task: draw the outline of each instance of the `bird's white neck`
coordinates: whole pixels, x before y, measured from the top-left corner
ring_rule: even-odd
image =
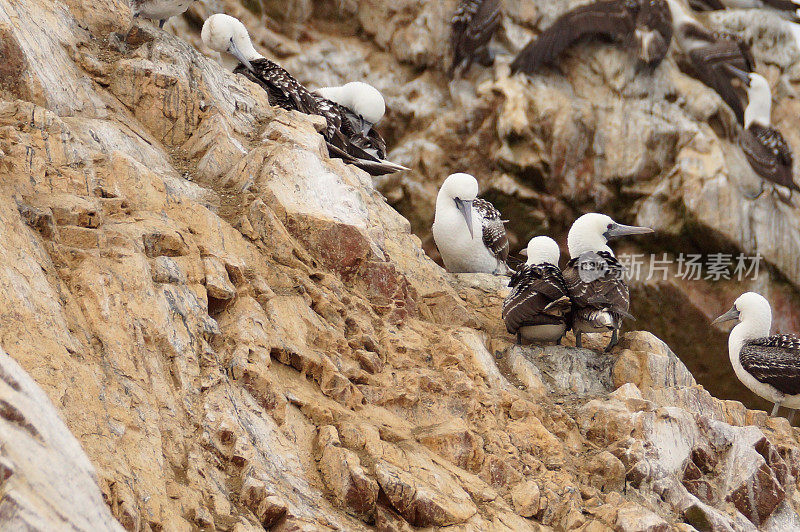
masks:
[[[603,251],[608,253],[614,255],[605,238],[600,235],[593,235],[578,233],[568,235],[568,250],[572,259],[577,258],[588,252],[598,252]]]
[[[245,58],[249,61],[251,61],[264,58],[264,56],[257,52],[252,43],[250,39],[238,39],[236,43],[239,49]]]
[[[745,122],[745,128],[747,128],[752,124],[756,124],[767,127],[771,125],[771,95],[768,90],[766,94],[759,92],[749,94],[750,100],[746,109],[744,118]]]
[[[769,336],[771,325],[771,314],[762,313],[748,316],[733,328],[729,337],[729,355],[732,361],[735,359],[738,363],[739,352],[746,341]]]

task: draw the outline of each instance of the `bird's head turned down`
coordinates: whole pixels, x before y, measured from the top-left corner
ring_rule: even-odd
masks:
[[[461,213],[464,219],[470,234],[471,238],[475,238],[472,219],[472,205],[477,196],[479,189],[477,180],[471,175],[463,173],[457,173],[449,176],[444,182],[441,187],[437,197],[437,210],[449,208],[450,205],[454,205]]]
[[[753,72],[746,72],[729,65],[725,68],[745,85],[747,92],[747,106],[745,110],[745,122],[744,127],[748,128],[751,124],[756,123],[763,126],[769,126],[771,121],[771,112],[772,96],[769,83],[764,77],[757,73]]]
[[[768,300],[759,294],[752,292],[747,292],[738,297],[729,311],[715,319],[712,324],[735,320],[744,323],[757,324],[766,329],[763,333],[764,335],[768,334],[771,323],[771,308]]]
[[[559,262],[560,254],[560,250],[558,245],[552,238],[545,236],[537,236],[530,240],[526,249],[523,253],[527,258],[526,264],[531,265],[537,265],[545,263],[551,264],[557,266]]]
[[[651,228],[622,225],[616,222],[609,216],[597,213],[587,213],[578,218],[573,224],[568,234],[567,244],[571,258],[576,258],[584,253],[604,251],[613,253],[607,244],[610,239],[631,235],[646,234],[655,232]]]
[[[237,19],[225,14],[216,14],[211,16],[205,21],[201,33],[202,40],[208,47],[218,52],[231,54],[241,63],[252,71],[251,61],[262,57],[253,46],[247,28]]]
[[[369,127],[371,127],[378,123],[384,116],[386,108],[385,101],[381,93],[374,87],[368,83],[360,82],[351,82],[339,87],[327,87],[316,90],[320,95],[349,109],[364,120]]]

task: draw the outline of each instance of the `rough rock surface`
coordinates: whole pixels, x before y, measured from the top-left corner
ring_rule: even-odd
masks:
[[[106,509],[127,530],[411,530],[414,526],[455,530],[785,530],[799,527],[800,441],[788,422],[709,395],[669,348],[649,332],[629,332],[611,355],[598,354],[601,338],[586,343],[593,349],[515,347],[499,321],[504,279],[480,275],[449,276],[428,257],[412,228],[425,239],[432,191],[451,168],[471,167],[514,219],[527,220],[512,236],[519,242],[534,230],[560,231],[576,211],[594,202],[639,223],[658,221],[663,235],[682,235],[684,219],[673,216],[694,201],[691,222],[722,241],[748,249],[737,236],[768,214],[790,244],[795,211],[770,209],[766,195],[731,229],[715,203],[695,201],[707,185],[728,202],[739,192],[725,184],[728,142],[718,131],[726,123],[719,102],[678,71],[672,59],[651,78],[633,78],[634,65],[623,50],[583,45],[567,56],[571,78],[509,79],[501,64],[448,87],[441,74],[443,31],[454,2],[360,1],[219,2],[219,7],[244,19],[260,46],[302,77],[322,85],[363,74],[387,93],[391,110],[385,125],[393,157],[416,171],[374,182],[366,174],[327,157],[316,119],[268,107],[263,91],[198,51],[198,22],[211,11],[201,3],[162,32],[141,21],[126,50],[113,33],[128,30],[129,14],[122,0],[0,0],[0,220],[0,345],[11,358],[0,377],[0,424],[41,435],[41,442],[0,438],[0,528],[45,530],[113,528]],[[498,42],[513,49],[567,2],[506,1],[508,19]],[[709,287],[677,284],[635,287],[639,294],[668,292],[707,314],[724,306]],[[768,259],[775,271],[791,278],[790,249],[773,249]],[[47,501],[29,513],[4,511],[31,493]],[[702,140],[707,149],[685,172],[672,170]],[[772,77],[790,88],[794,75],[788,56]],[[62,489],[42,486],[42,466],[51,462]],[[90,466],[31,379],[42,388],[89,459]],[[762,280],[786,306],[795,289]],[[794,102],[787,92],[777,95],[785,118]],[[645,93],[666,97],[653,107]],[[389,207],[379,189],[411,222]]]

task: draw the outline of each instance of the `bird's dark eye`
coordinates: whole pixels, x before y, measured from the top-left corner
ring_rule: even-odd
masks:
[[[614,224],[613,223],[609,223],[607,226],[607,229],[610,229],[608,230],[612,229]]]

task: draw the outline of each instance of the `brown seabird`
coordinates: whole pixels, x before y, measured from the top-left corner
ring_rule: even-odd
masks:
[[[361,147],[368,142],[361,131],[357,131],[349,125],[349,120],[342,112],[342,106],[308,90],[287,71],[279,65],[258,53],[253,46],[246,28],[238,19],[224,14],[215,14],[208,18],[204,23],[201,35],[204,43],[215,51],[229,53],[241,63],[233,70],[259,85],[267,92],[270,104],[289,110],[295,110],[305,114],[322,116],[326,121],[326,127],[322,134],[325,139],[330,155],[362,169],[373,175],[382,175],[408,169],[400,165],[375,157]]]
[[[731,330],[729,337],[729,357],[737,378],[754,393],[774,404],[771,415],[776,416],[780,405],[792,409],[791,422],[795,412],[800,406],[800,339],[793,335],[770,335],[772,315],[769,302],[762,296],[753,292],[747,292],[739,297],[729,311],[716,319],[713,323],[738,320],[738,324]]]
[[[452,64],[448,71],[448,75],[452,77],[457,69],[463,65],[462,73],[466,74],[474,61],[484,66],[489,66],[494,62],[494,57],[488,45],[494,33],[502,22],[501,0],[461,0],[451,20],[451,41],[453,56]]]
[[[692,16],[679,0],[667,0],[671,10],[675,37],[678,45],[688,58],[695,77],[716,92],[733,112],[738,122],[743,124],[744,112],[740,96],[732,83],[733,75],[726,67],[730,66],[748,72],[755,71],[755,61],[749,46],[732,33],[713,31],[706,28]]]
[[[512,272],[506,263],[509,251],[509,246],[503,221],[499,212],[489,201],[478,198],[478,182],[471,174],[457,173],[449,176],[442,185],[437,196],[435,216],[432,231],[435,242],[447,270],[453,273],[480,273],[507,274]]]
[[[517,336],[517,343],[521,345],[525,341],[536,343],[543,342],[552,342],[559,343],[565,332],[571,326],[571,316],[572,304],[562,272],[558,266],[560,251],[557,243],[549,237],[539,236],[531,239],[526,250],[527,262],[512,275],[509,286],[512,290],[503,303],[502,316],[508,332]]]
[[[512,72],[534,73],[544,64],[553,64],[559,55],[568,47],[580,39],[586,37],[603,37],[627,43],[634,42],[640,59],[648,65],[657,65],[666,56],[672,37],[673,29],[670,10],[665,0],[603,0],[578,7],[566,13],[556,20],[554,24],[528,43],[511,64]]]
[[[800,187],[793,181],[793,158],[791,149],[781,133],[771,126],[771,92],[769,84],[764,77],[756,73],[747,73],[732,67],[727,68],[747,86],[748,103],[744,113],[744,128],[739,137],[739,143],[750,165],[759,176],[777,185],[789,188],[791,197],[792,191],[800,191]],[[748,199],[754,199],[763,192],[763,181],[759,195]]]
[[[573,328],[576,338],[576,345],[581,348],[581,334],[612,331],[612,338],[605,351],[610,350],[618,341],[618,334],[624,317],[633,318],[628,312],[630,303],[628,286],[624,278],[625,269],[619,262],[607,244],[609,239],[630,235],[653,233],[651,228],[621,225],[605,214],[589,213],[578,218],[573,224],[568,234],[568,247],[571,258],[564,270],[563,274],[573,305]]]

